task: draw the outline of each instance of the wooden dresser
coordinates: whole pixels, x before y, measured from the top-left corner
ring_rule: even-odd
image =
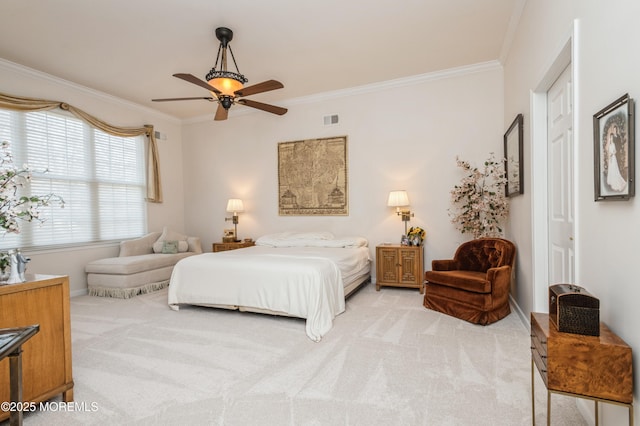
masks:
[[[237,241],[239,242],[217,243],[212,243],[212,252],[218,252],[238,249],[248,247],[254,246],[256,242],[252,241]]]
[[[415,288],[419,289],[422,294],[424,290],[423,282],[424,268],[424,253],[423,246],[413,246],[393,245],[388,244],[376,246],[376,290],[379,291],[381,286],[385,286]]]
[[[27,275],[27,282],[0,286],[0,328],[21,327],[40,324],[40,331],[22,346],[22,350],[23,402],[42,402],[60,394],[65,402],[73,401],[72,361],[69,298],[69,281],[67,276],[37,275]],[[10,378],[9,373],[9,360],[6,358],[0,362],[0,401],[9,401]],[[0,412],[0,421],[9,417],[9,412]]]
[[[632,350],[625,342],[611,331],[604,323],[600,323],[600,336],[591,336],[559,332],[553,322],[549,321],[549,314],[531,313],[532,393],[533,425],[535,421],[534,369],[537,368],[548,390],[547,401],[547,423],[550,424],[551,392],[591,399],[595,401],[596,426],[598,421],[598,401],[627,406],[629,410],[629,424],[633,426],[633,391]]]

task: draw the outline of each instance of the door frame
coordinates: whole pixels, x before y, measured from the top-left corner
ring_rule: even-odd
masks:
[[[547,93],[549,89],[567,66],[571,66],[573,116],[572,155],[574,162],[573,172],[574,176],[574,208],[578,205],[577,198],[579,182],[577,178],[576,141],[580,140],[577,120],[579,116],[578,103],[578,67],[579,63],[577,59],[578,45],[578,27],[579,22],[575,19],[569,35],[549,66],[535,89],[531,91],[530,98],[531,122],[531,164],[532,194],[531,198],[532,220],[533,290],[532,299],[532,312],[548,312],[549,262],[548,183]],[[579,261],[579,245],[575,244],[575,255],[574,259],[575,281],[579,282],[579,269],[577,265]],[[579,214],[575,208],[575,241],[579,241],[578,228]]]

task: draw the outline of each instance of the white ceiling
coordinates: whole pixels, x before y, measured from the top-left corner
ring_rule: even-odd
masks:
[[[190,73],[202,78],[213,67],[219,43],[214,34],[215,27],[226,26],[233,30],[234,36],[231,46],[240,70],[249,80],[248,86],[269,79],[280,80],[286,88],[248,97],[253,100],[286,106],[288,100],[320,93],[490,61],[499,60],[510,40],[511,32],[524,0],[116,0],[0,0],[0,57],[13,62],[185,119],[215,113],[215,105],[202,100],[159,103],[150,102],[152,98],[209,96],[203,89],[173,77],[174,72]]]

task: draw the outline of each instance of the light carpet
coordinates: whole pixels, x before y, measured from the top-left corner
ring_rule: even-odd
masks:
[[[527,328],[514,313],[489,327],[478,326],[423,308],[422,297],[416,290],[385,288],[378,292],[370,283],[348,299],[346,311],[335,319],[333,329],[317,344],[306,337],[304,320],[208,308],[186,306],[176,313],[167,306],[167,289],[126,300],[84,296],[71,299],[71,315],[76,411],[39,411],[25,415],[25,425],[264,425],[531,425],[531,385],[530,340]],[[573,398],[553,395],[553,424],[585,425]],[[546,424],[546,390],[536,371],[536,424]]]

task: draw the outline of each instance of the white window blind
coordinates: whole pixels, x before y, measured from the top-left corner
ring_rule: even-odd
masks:
[[[27,189],[29,194],[42,196],[52,193],[64,198],[64,209],[54,204],[42,209],[44,223],[34,222],[20,222],[21,234],[6,233],[0,239],[0,249],[65,245],[124,239],[142,235],[146,230],[145,177],[144,158],[144,140],[142,136],[128,138],[111,136],[64,112],[20,112],[0,109],[0,139],[10,142],[15,165],[28,164],[33,172],[32,182]]]

